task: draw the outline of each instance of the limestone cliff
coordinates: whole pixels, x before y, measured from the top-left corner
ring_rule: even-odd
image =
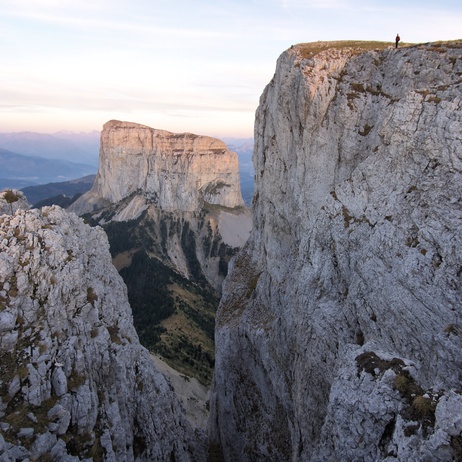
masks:
[[[186,133],[176,134],[166,131],[154,129],[140,124],[112,120],[105,124],[102,131],[98,174],[92,189],[72,206],[72,210],[79,214],[87,213],[110,203],[116,203],[141,190],[148,202],[163,210],[174,211],[198,211],[204,202],[233,208],[244,205],[240,191],[238,163],[237,155],[227,149],[225,144],[218,139]]]
[[[77,461],[82,460],[133,461],[195,460],[196,456],[201,459],[197,440],[185,418],[184,411],[163,375],[154,367],[148,352],[140,344],[134,328],[125,285],[111,262],[107,237],[100,227],[91,228],[74,215],[54,206],[38,210],[18,211],[13,215],[1,215],[0,223],[0,460],[7,462],[29,460]]]
[[[396,49],[373,49],[366,43],[319,43],[294,46],[279,57],[275,76],[262,95],[256,117],[254,162],[256,173],[256,190],[254,198],[254,226],[248,243],[238,255],[224,285],[216,329],[216,365],[209,427],[212,451],[222,451],[225,460],[384,461],[460,460],[462,456],[462,323],[462,233],[462,42],[452,42]]]

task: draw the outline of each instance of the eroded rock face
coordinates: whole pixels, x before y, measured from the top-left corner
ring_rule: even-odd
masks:
[[[394,461],[453,460],[461,457],[460,412],[462,369],[461,281],[462,215],[462,120],[461,101],[462,45],[456,43],[366,52],[340,47],[311,52],[321,44],[294,46],[280,57],[275,75],[261,97],[255,128],[255,150],[256,190],[254,198],[254,226],[249,241],[237,257],[223,289],[216,330],[216,368],[211,400],[210,436],[213,447],[221,447],[226,460],[337,460]]]
[[[237,155],[227,149],[224,143],[218,139],[186,133],[176,134],[134,123],[113,120],[106,123],[101,134],[101,143],[98,175],[92,189],[74,204],[71,209],[79,214],[87,213],[110,203],[116,203],[137,192],[142,192],[148,203],[167,211],[198,211],[204,203],[219,205],[231,208],[244,205],[240,191]]]
[[[58,461],[77,461],[83,458],[98,460],[128,461],[175,460],[190,461],[197,456],[196,438],[185,418],[183,409],[163,375],[154,368],[148,352],[139,343],[133,324],[125,286],[111,262],[107,237],[100,227],[91,228],[74,215],[54,206],[40,210],[18,211],[14,216],[6,215],[0,217],[0,373],[0,459],[5,462],[19,460],[40,460],[45,457]]]

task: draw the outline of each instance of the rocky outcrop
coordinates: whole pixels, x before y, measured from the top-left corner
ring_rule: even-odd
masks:
[[[255,125],[255,150],[256,190],[254,198],[254,226],[249,241],[236,258],[223,289],[216,330],[216,363],[209,428],[212,449],[223,453],[225,460],[278,460],[309,461],[345,460],[385,461],[459,460],[462,456],[462,397],[459,390],[462,377],[461,273],[462,269],[462,199],[461,195],[462,149],[462,43],[432,44],[399,49],[365,50],[368,44],[317,43],[294,46],[280,57],[274,77],[262,95]]]
[[[162,374],[156,370],[148,353],[140,344],[134,328],[125,285],[111,262],[107,238],[101,227],[91,228],[74,215],[55,206],[0,216],[0,429],[0,457],[1,461],[43,460],[64,461],[93,460],[124,461],[179,460],[186,461],[200,459],[199,446],[179,402]]]
[[[112,120],[106,123],[101,134],[101,143],[98,174],[93,187],[90,192],[76,202],[71,209],[80,215],[109,204],[119,202],[134,193],[141,192],[148,203],[167,211],[197,211],[206,203],[224,206],[232,208],[244,205],[240,191],[239,180],[238,159],[236,154],[228,150],[223,142],[217,139],[188,133],[178,134],[152,128],[139,124]]]
[[[26,210],[30,208],[27,199],[24,194],[20,191],[15,189],[6,189],[0,193],[0,215],[5,214],[12,214],[21,209]]]

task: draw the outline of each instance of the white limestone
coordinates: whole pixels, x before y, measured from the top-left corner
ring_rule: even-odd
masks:
[[[107,238],[100,227],[91,228],[75,215],[53,206],[0,216],[0,424],[4,431],[0,440],[0,459],[6,462],[17,460],[38,460],[51,455],[55,462],[96,458],[113,461],[192,460],[201,452],[199,441],[187,421],[182,407],[163,375],[155,368],[147,351],[139,343],[133,324],[125,286],[111,262]]]
[[[101,226],[110,221],[141,220],[140,228],[148,228],[152,237],[166,253],[156,256],[188,279],[204,277],[219,294],[224,276],[220,268],[220,257],[215,250],[223,243],[228,247],[228,252],[234,252],[246,242],[250,233],[252,222],[250,210],[245,206],[241,195],[237,154],[228,150],[223,142],[218,139],[186,133],[176,134],[129,122],[110,121],[105,124],[101,136],[101,146],[98,172],[93,188],[68,208],[79,215],[89,213]],[[201,274],[192,274],[188,260],[193,248],[185,249],[184,232],[191,235],[194,242],[194,252],[200,267]]]
[[[237,154],[228,150],[223,142],[217,139],[188,133],[176,134],[167,131],[154,129],[140,124],[112,120],[106,123],[101,134],[101,144],[98,173],[93,188],[69,208],[80,215],[94,210],[110,203],[118,203],[132,194],[142,192],[147,202],[167,211],[196,211],[206,203],[220,205],[231,208],[244,205],[240,191],[238,164]]]
[[[226,460],[272,460],[315,461],[340,460],[389,461],[455,460],[460,456],[459,412],[448,412],[447,399],[457,401],[462,380],[461,270],[462,266],[462,115],[461,104],[462,46],[458,44],[361,52],[352,48],[332,48],[310,55],[304,45],[292,47],[280,57],[274,77],[262,95],[256,117],[254,226],[248,243],[236,258],[224,285],[216,332],[216,369],[211,398],[212,407],[209,432],[212,444],[221,445]],[[419,403],[411,404],[395,384],[407,369],[410,381],[420,388],[416,395],[426,406],[425,396],[435,396],[432,406],[433,423],[411,422]],[[404,365],[397,373],[391,366],[368,373],[357,366],[360,354],[373,352],[385,361],[402,361]]]

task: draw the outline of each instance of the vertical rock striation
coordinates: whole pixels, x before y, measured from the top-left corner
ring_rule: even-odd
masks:
[[[101,144],[98,174],[92,189],[71,208],[78,214],[88,213],[109,203],[117,203],[134,193],[142,192],[148,202],[165,211],[195,211],[200,209],[204,203],[220,205],[231,208],[244,205],[240,191],[239,180],[238,159],[236,154],[228,150],[223,142],[218,139],[186,133],[176,134],[166,131],[154,129],[140,124],[112,120],[106,123],[101,134]]]
[[[226,460],[272,460],[315,461],[337,460],[394,461],[455,460],[462,457],[462,397],[459,390],[462,379],[462,274],[462,174],[462,43],[453,43],[364,51],[365,44],[319,43],[294,46],[280,56],[274,78],[263,92],[256,118],[254,163],[255,167],[254,224],[250,239],[235,259],[223,289],[216,330],[216,364],[209,429],[212,448],[221,448]]]
[[[148,353],[139,343],[133,324],[125,286],[111,262],[107,238],[101,228],[91,228],[81,219],[55,206],[0,216],[0,457],[1,461],[42,460],[64,461],[93,460],[130,461],[173,460],[189,461],[198,455],[195,438],[177,398],[161,373],[156,370]]]

